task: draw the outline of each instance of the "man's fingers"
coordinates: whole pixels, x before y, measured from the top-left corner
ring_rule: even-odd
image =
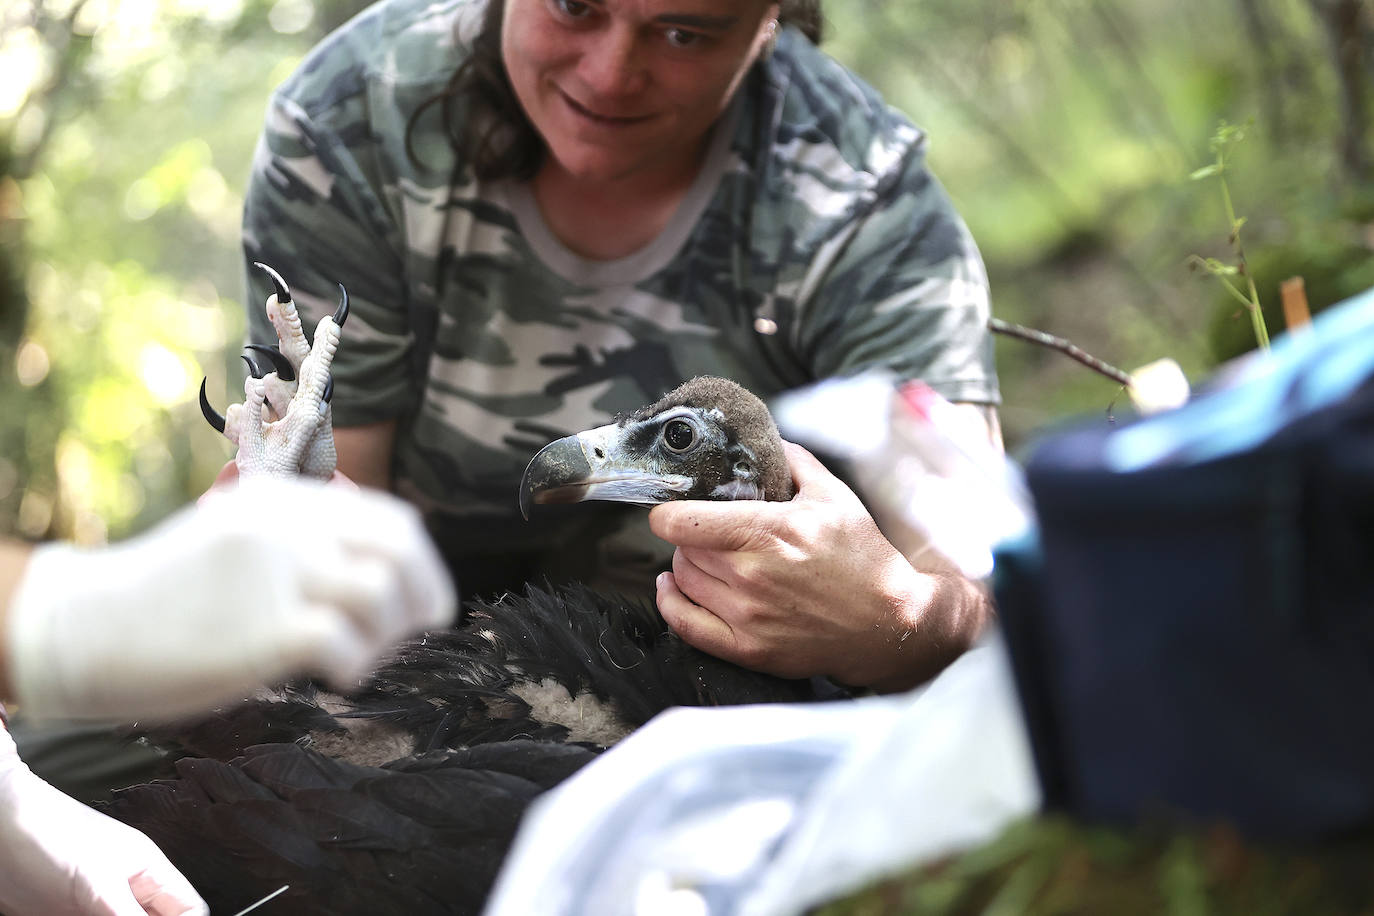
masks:
[[[725,622],[709,611],[695,604],[681,592],[672,573],[664,572],[659,575],[656,581],[656,600],[659,611],[672,630],[687,643],[709,654],[728,659],[736,650],[736,641],[732,630]]]
[[[319,564],[306,555],[301,558],[301,584],[304,600],[309,604],[335,608],[350,619],[362,633],[379,643],[388,642],[412,631],[411,618],[407,612],[405,588],[394,564],[383,557],[353,554],[345,557],[344,562],[330,561]]]
[[[695,500],[684,500],[662,504],[652,508],[649,514],[650,527],[655,535],[679,547],[692,547],[723,551],[764,550],[778,532],[793,504],[749,500],[718,502]],[[804,447],[784,441],[784,449],[798,494],[796,500],[824,501],[834,498],[856,498],[850,489]]]
[[[407,608],[412,625],[424,629],[451,625],[457,613],[458,594],[456,585],[436,549],[427,540],[405,555],[402,571],[402,585],[407,597]]]
[[[153,916],[210,916],[208,907],[186,878],[159,853],[160,861],[129,880],[130,889],[145,912]]]
[[[356,492],[362,488],[350,478],[336,468],[332,473],[327,483],[331,485],[336,485]]]
[[[208,489],[197,500],[197,504],[202,504],[211,493],[218,488],[230,486],[236,483],[239,477],[239,470],[235,461],[231,459],[220,470]]]
[[[680,548],[673,553],[672,569],[676,586],[691,602],[714,612],[725,607],[732,597],[728,576],[730,571],[719,554],[686,548]]]
[[[457,609],[457,594],[456,587],[436,549],[417,527],[415,537],[397,539],[394,543],[396,551],[384,555],[389,565],[389,572],[396,580],[397,593],[402,603],[404,633],[451,624]]]
[[[457,592],[437,553],[426,542],[395,556],[380,552],[345,551],[344,563],[333,560],[318,564],[310,559],[302,559],[302,587],[309,615],[328,614],[337,619],[339,627],[347,627],[347,637],[336,636],[328,667],[354,672],[357,666],[383,652],[390,644],[425,629],[451,624],[457,608]],[[361,663],[350,660],[362,655]],[[365,645],[356,645],[354,640],[361,640]]]
[[[364,492],[346,478],[340,477],[356,493],[359,504],[370,509],[370,524],[353,534],[343,533],[344,545],[349,552],[383,559],[389,566],[402,598],[405,623],[408,631],[450,624],[457,609],[456,587],[443,561],[415,512],[388,497]]]
[[[837,491],[849,492],[848,488],[837,478],[808,450],[801,445],[783,440],[783,447],[793,479],[800,498],[823,499]]]
[[[750,500],[734,502],[714,502],[699,500],[685,500],[657,505],[649,513],[650,528],[655,535],[679,547],[687,546],[729,551],[757,549],[765,544],[773,517],[774,504]]]
[[[294,621],[295,646],[287,646],[283,656],[289,672],[307,671],[321,676],[337,689],[347,692],[357,687],[359,682],[371,671],[383,650],[375,640],[365,638],[351,619],[331,607],[306,607],[298,613]]]
[[[99,916],[146,916],[147,911],[142,907],[131,889],[128,879],[120,875],[116,869],[105,869],[86,863],[79,863],[77,880],[86,886],[76,892],[79,902],[73,901],[83,911]],[[85,871],[79,870],[81,865],[86,865]]]

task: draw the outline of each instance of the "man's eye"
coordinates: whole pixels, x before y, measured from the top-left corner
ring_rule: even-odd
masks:
[[[684,48],[700,44],[705,36],[701,33],[679,28],[668,28],[665,33],[665,38],[672,47]]]
[[[580,0],[554,0],[556,8],[562,13],[570,18],[583,18],[590,12],[590,8],[589,4]]]

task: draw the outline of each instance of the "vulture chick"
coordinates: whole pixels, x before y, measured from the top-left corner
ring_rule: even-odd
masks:
[[[752,672],[695,650],[671,633],[653,606],[573,586],[556,591],[531,585],[524,593],[468,603],[459,625],[403,643],[352,695],[327,696],[305,682],[220,710],[198,721],[138,730],[144,740],[166,747],[173,764],[169,778],[119,791],[104,810],[147,833],[197,887],[215,912],[234,912],[287,886],[263,912],[320,913],[480,913],[526,805],[621,737],[667,707],[818,699],[812,684]],[[792,484],[776,427],[762,402],[737,385],[720,379],[696,378],[630,417],[551,443],[530,461],[519,490],[522,511],[544,504],[604,498],[646,504],[673,499],[791,498]]]

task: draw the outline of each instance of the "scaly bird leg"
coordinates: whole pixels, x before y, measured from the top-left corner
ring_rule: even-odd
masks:
[[[339,342],[341,326],[348,316],[348,292],[340,285],[341,301],[334,315],[322,318],[316,328],[313,344],[306,339],[294,301],[282,277],[265,265],[257,264],[271,276],[275,291],[266,304],[266,312],[278,335],[280,348],[249,344],[243,357],[249,368],[244,404],[231,406],[221,418],[208,403],[203,382],[200,400],[205,418],[239,448],[236,460],[241,476],[307,476],[328,480],[337,466],[332,431],[332,378],[329,370]]]

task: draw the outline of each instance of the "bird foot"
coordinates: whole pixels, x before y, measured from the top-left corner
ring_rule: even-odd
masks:
[[[285,477],[304,476],[327,480],[337,467],[330,404],[333,386],[330,370],[348,310],[347,291],[340,284],[341,300],[335,314],[319,319],[312,342],[306,337],[295,303],[284,280],[270,266],[255,264],[270,275],[276,292],[266,301],[266,313],[278,336],[277,347],[250,344],[242,356],[250,369],[244,385],[245,401],[230,406],[221,417],[209,403],[203,380],[200,393],[200,406],[207,421],[237,446],[236,464],[241,478],[260,476]]]

